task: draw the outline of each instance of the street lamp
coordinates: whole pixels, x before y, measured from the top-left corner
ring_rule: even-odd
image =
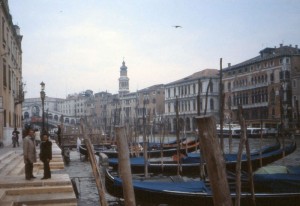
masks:
[[[45,133],[45,122],[44,107],[45,93],[44,89],[45,91],[45,83],[43,82],[40,83],[41,87],[41,90],[40,95],[42,102],[42,134]]]
[[[48,119],[49,113],[49,109],[47,107],[46,113],[47,111],[46,115],[47,119],[47,131],[49,131],[49,124]]]

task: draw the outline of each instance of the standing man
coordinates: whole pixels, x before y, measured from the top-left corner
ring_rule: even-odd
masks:
[[[31,128],[30,127],[28,134],[23,140],[23,151],[25,167],[25,176],[26,180],[30,180],[31,178],[35,178],[33,175],[33,162],[34,164],[37,160],[36,153],[36,147],[34,130]]]
[[[49,140],[48,134],[43,134],[42,139],[43,140],[40,145],[40,160],[43,162],[44,166],[44,175],[42,179],[41,177],[42,181],[44,179],[50,179],[51,177],[51,173],[49,164],[51,159],[52,159],[52,142],[50,141]]]

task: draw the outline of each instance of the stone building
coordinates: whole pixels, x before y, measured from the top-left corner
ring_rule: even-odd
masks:
[[[205,114],[203,113],[214,115],[218,121],[219,119],[219,71],[216,69],[205,69],[189,76],[173,82],[169,83],[165,85],[165,108],[164,121],[167,121],[171,132],[176,132],[176,125],[177,120],[176,115],[176,102],[178,102],[179,126],[180,131],[193,132],[197,129],[196,126],[195,118],[198,114],[198,107],[200,114]],[[211,87],[207,90],[207,89],[210,82],[211,82]],[[198,104],[198,95],[200,95],[200,100]],[[207,99],[206,96],[206,92],[208,91]]]
[[[4,144],[11,144],[11,136],[12,132],[15,127],[20,131],[22,122],[21,120],[22,114],[21,107],[24,97],[22,77],[22,35],[20,35],[20,28],[16,25],[13,24],[12,17],[10,14],[8,2],[7,0],[3,0],[0,4],[0,29],[1,27],[0,38],[1,43],[0,52],[0,65],[1,69],[0,76],[0,142],[4,142]]]
[[[238,106],[241,105],[243,109],[243,114],[247,122],[248,126],[257,127],[261,126],[268,128],[276,128],[281,124],[286,128],[294,128],[299,120],[299,106],[297,106],[300,95],[299,89],[300,85],[300,51],[297,45],[295,47],[289,46],[283,46],[282,44],[277,48],[266,48],[260,51],[259,55],[243,62],[234,65],[230,65],[223,70],[223,81],[225,96],[225,120],[227,123],[232,122],[237,122]]]

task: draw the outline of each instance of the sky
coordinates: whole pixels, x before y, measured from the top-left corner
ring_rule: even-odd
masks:
[[[9,6],[14,24],[18,25],[23,36],[22,45],[22,56],[23,80],[26,92],[25,98],[39,97],[40,85],[42,81],[46,83],[45,92],[48,97],[65,98],[69,94],[77,93],[90,89],[95,93],[105,91],[115,94],[119,88],[118,80],[123,59],[128,67],[129,89],[133,92],[157,84],[167,84],[207,68],[220,69],[220,58],[222,58],[222,68],[228,67],[228,63],[234,65],[259,55],[259,51],[267,47],[277,47],[281,44],[288,45],[300,45],[300,0],[125,0],[9,0]],[[175,24],[182,27],[175,28]]]

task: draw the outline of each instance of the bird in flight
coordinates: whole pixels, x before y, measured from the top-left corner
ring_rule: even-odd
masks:
[[[182,28],[182,26],[176,25],[172,27],[176,28]]]

